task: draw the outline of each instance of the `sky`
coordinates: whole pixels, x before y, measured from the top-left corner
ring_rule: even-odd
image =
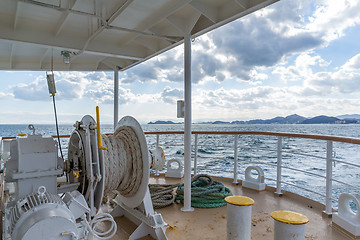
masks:
[[[281,0],[275,4],[219,28],[197,38],[192,43],[192,114],[193,122],[220,120],[224,121],[262,119],[298,114],[308,118],[320,115],[336,116],[346,114],[359,114],[360,96],[360,14],[360,1],[356,0]],[[176,118],[176,101],[184,98],[183,93],[183,44],[171,50],[119,74],[120,86],[120,97],[119,116],[133,115],[141,123],[158,120],[184,121]],[[59,123],[73,123],[87,114],[95,116],[95,106],[99,104],[102,123],[113,123],[113,72],[55,72],[57,108]],[[46,72],[12,71],[0,71],[0,124],[54,123],[52,102],[47,90]]]

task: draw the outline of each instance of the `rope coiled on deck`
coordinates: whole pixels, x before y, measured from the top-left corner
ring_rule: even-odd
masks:
[[[158,209],[166,207],[170,205],[174,202],[175,198],[175,196],[173,192],[175,187],[176,188],[181,184],[149,184],[149,188],[152,201],[154,208]]]
[[[116,190],[123,196],[130,197],[134,195],[138,190],[142,181],[143,169],[143,163],[140,143],[136,134],[132,128],[127,126],[117,128],[113,135],[101,135],[103,145],[108,149],[104,151],[105,184],[104,195],[107,195]]]
[[[198,208],[213,208],[220,207],[226,205],[225,197],[233,195],[230,189],[224,186],[224,184],[219,181],[213,180],[211,176],[204,174],[200,174],[192,177],[191,188],[191,206]],[[177,189],[175,199],[183,204],[184,200],[184,184],[181,184]]]

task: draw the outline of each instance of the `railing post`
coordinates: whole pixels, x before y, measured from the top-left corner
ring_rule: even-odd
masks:
[[[281,188],[281,180],[282,162],[282,137],[280,136],[278,136],[277,147],[277,186],[275,194],[282,195]]]
[[[115,68],[114,71],[114,126],[113,126],[115,131],[118,121],[119,112],[118,114],[119,109],[119,81],[118,72],[118,68]]]
[[[233,183],[238,183],[237,178],[238,173],[237,173],[238,157],[238,135],[236,135],[238,134],[234,135],[234,178]]]
[[[191,106],[192,108],[191,99],[191,40],[191,33],[185,34],[184,39],[184,91],[185,102],[184,117],[184,207],[180,209],[185,212],[195,210],[191,206],[191,151],[192,125]]]
[[[326,161],[326,205],[324,213],[329,216],[332,215],[332,160],[333,146],[333,142],[329,140],[327,142]]]
[[[197,160],[198,144],[198,134],[195,134],[195,142],[194,157],[194,177],[197,173]]]
[[[156,147],[159,147],[159,134],[157,134],[156,137]]]

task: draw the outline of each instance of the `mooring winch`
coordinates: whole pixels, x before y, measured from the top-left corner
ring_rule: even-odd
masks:
[[[161,157],[165,159],[160,150],[149,152],[144,134],[139,123],[133,117],[125,117],[120,120],[113,134],[101,135],[99,117],[95,120],[91,116],[87,115],[74,124],[75,129],[69,138],[68,153],[68,158],[64,163],[63,159],[58,157],[58,143],[51,137],[45,137],[34,133],[26,137],[18,137],[11,142],[10,157],[5,163],[5,188],[8,198],[4,203],[6,208],[3,226],[3,239],[26,239],[30,240],[41,239],[86,239],[93,235],[99,239],[109,239],[115,235],[117,227],[112,217],[126,215],[140,225],[129,239],[135,239],[149,234],[158,239],[167,239],[165,233],[166,225],[160,214],[154,212],[148,188],[150,169],[150,165],[159,168]],[[111,213],[99,213],[102,203],[109,200],[117,205]],[[98,229],[99,224],[105,221],[110,221],[110,227],[107,231],[103,232]]]

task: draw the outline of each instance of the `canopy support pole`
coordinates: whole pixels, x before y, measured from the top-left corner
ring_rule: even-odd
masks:
[[[184,83],[185,98],[184,121],[184,207],[180,210],[185,211],[191,211],[195,210],[191,206],[191,126],[192,122],[191,111],[191,33],[184,35],[184,78],[185,76]]]
[[[118,70],[117,66],[114,70],[114,129],[115,129],[118,122],[118,118],[119,102],[119,81],[118,74]]]

